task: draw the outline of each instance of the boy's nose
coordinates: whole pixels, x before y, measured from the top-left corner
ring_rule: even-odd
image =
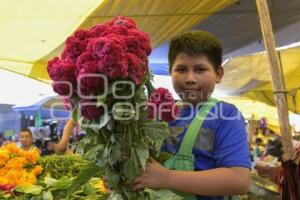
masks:
[[[185,83],[190,84],[196,83],[196,80],[194,75],[193,72],[189,72],[189,74],[188,72],[185,79]]]

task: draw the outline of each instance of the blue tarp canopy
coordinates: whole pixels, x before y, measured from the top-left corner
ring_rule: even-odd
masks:
[[[50,96],[42,99],[35,103],[31,105],[16,105],[12,107],[13,110],[22,114],[35,116],[39,114],[42,119],[66,119],[70,117],[70,111],[66,110],[63,105],[63,101],[60,99],[53,97]]]

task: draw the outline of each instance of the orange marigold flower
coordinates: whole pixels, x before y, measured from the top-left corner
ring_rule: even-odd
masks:
[[[43,169],[41,165],[39,165],[35,166],[32,170],[32,172],[36,175],[42,174],[41,173]]]
[[[35,164],[38,160],[40,156],[40,155],[38,150],[32,150],[34,151],[27,152],[26,157],[29,162]]]

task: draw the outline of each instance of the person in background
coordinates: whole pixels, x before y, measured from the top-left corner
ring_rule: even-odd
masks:
[[[33,145],[33,135],[30,129],[26,128],[22,128],[19,135],[19,139],[18,146],[22,149],[26,151],[31,151],[38,150],[38,148]]]
[[[270,156],[277,157],[279,161],[281,161],[283,153],[282,143],[280,138],[279,137],[274,140],[268,140],[266,147],[265,154],[265,156],[272,155]]]
[[[46,142],[45,140],[45,148],[42,149],[42,156],[50,155],[55,153],[54,148],[55,150],[55,142],[51,140],[47,140]]]
[[[263,151],[262,143],[263,143],[262,139],[260,138],[256,138],[255,140],[254,153],[255,157],[260,157],[262,155]]]
[[[68,143],[72,134],[73,130],[73,129],[76,124],[72,118],[68,120],[63,130],[62,138],[61,139],[58,144],[54,144],[54,151],[57,153],[61,153],[66,151],[68,146]]]

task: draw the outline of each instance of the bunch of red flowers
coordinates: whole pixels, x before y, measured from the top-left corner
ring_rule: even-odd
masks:
[[[96,109],[92,105],[95,100],[87,97],[100,95],[104,90],[107,85],[115,80],[130,80],[139,85],[148,72],[148,56],[151,52],[151,48],[149,36],[145,33],[138,30],[135,22],[131,19],[123,17],[117,17],[106,23],[96,25],[89,30],[78,30],[66,40],[65,47],[60,57],[56,57],[49,61],[47,68],[50,78],[54,81],[52,86],[55,92],[68,98],[75,94],[79,97],[81,104],[85,103],[81,108],[81,114],[88,119],[94,119],[100,116],[102,110]]]

